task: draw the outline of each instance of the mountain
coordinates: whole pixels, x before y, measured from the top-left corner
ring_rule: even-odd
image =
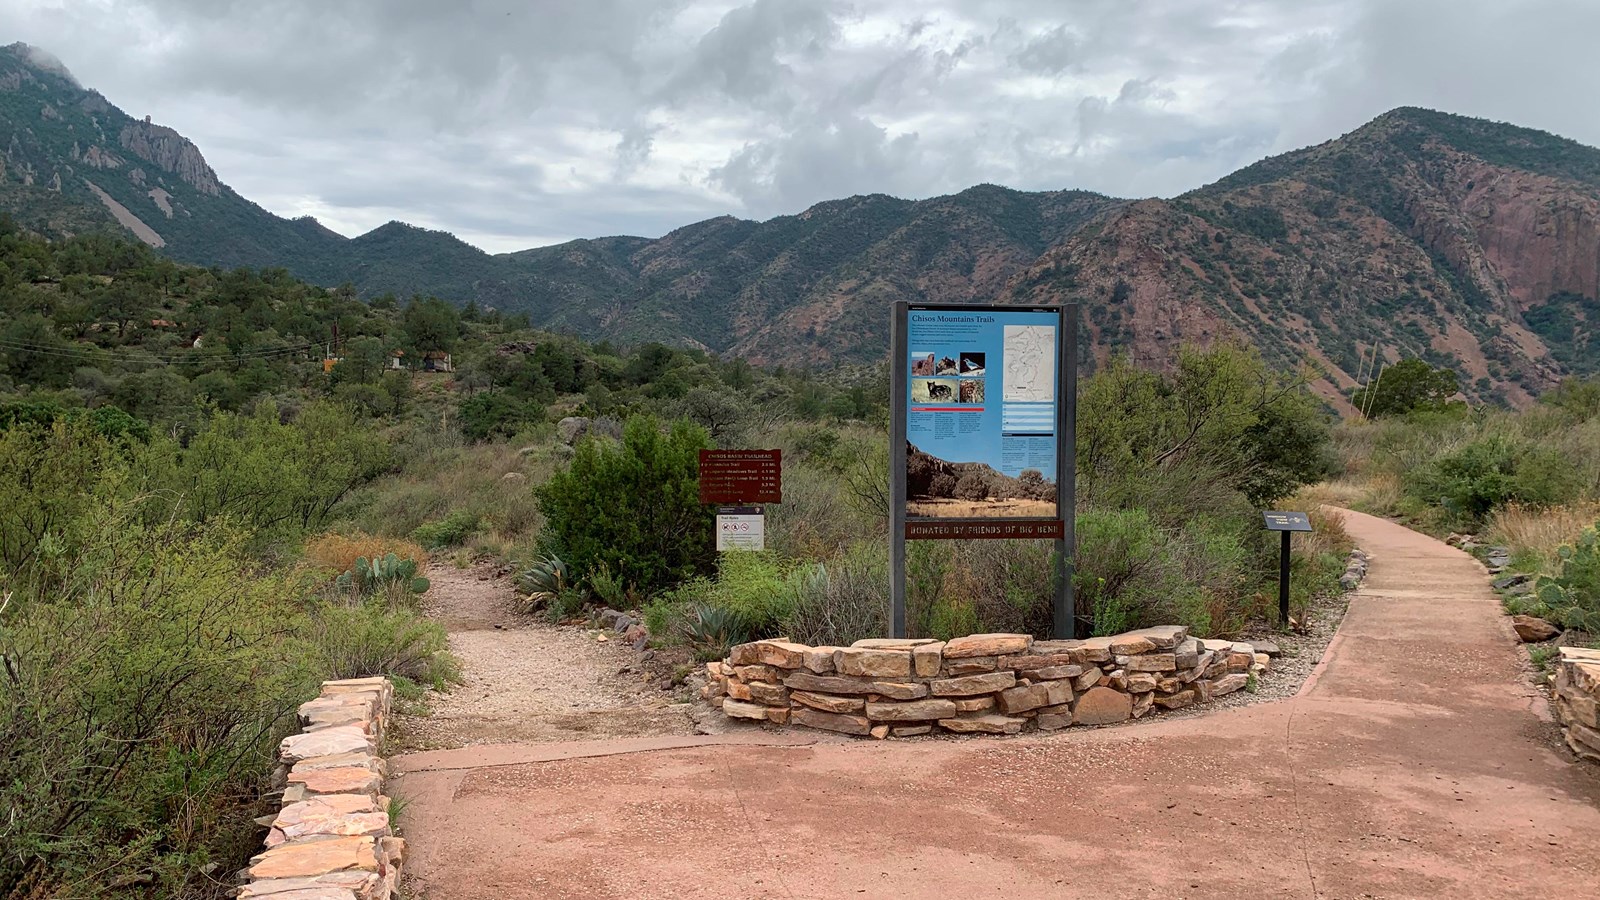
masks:
[[[1546,133],[1425,110],[1394,110],[1338,140],[1263,161],[1180,198],[1132,203],[1048,250],[1010,287],[1005,301],[1076,299],[1084,301],[1094,346],[1123,346],[1137,357],[1167,358],[1176,342],[1236,336],[1256,344],[1284,364],[1315,359],[1328,374],[1318,387],[1329,397],[1351,386],[1375,344],[1389,361],[1414,355],[1461,372],[1469,395],[1521,404],[1568,372],[1600,372],[1600,344],[1590,346],[1600,317],[1600,151]]]
[[[1399,108],[1336,140],[1262,161],[1179,198],[1128,201],[1080,191],[1021,192],[987,184],[919,202],[872,194],[821,203],[797,215],[758,222],[722,217],[691,224],[658,238],[606,237],[493,256],[443,233],[394,222],[349,240],[310,220],[277,217],[227,188],[193,144],[169,128],[126,115],[35,48],[19,44],[0,49],[0,208],[33,229],[61,233],[120,225],[179,261],[221,266],[281,267],[324,286],[351,282],[364,296],[427,294],[527,314],[541,326],[627,342],[655,340],[803,367],[880,359],[887,345],[887,305],[894,300],[1019,303],[1077,301],[1084,305],[1086,359],[1102,362],[1114,351],[1164,365],[1181,342],[1245,341],[1285,368],[1312,362],[1322,371],[1316,388],[1337,406],[1377,354],[1389,362],[1415,355],[1460,371],[1469,397],[1521,404],[1566,374],[1600,372],[1592,337],[1600,317],[1600,151],[1544,132],[1420,109]]]

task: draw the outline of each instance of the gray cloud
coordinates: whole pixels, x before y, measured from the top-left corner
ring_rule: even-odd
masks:
[[[1587,63],[1589,38],[1600,31],[1600,4],[1563,0],[1071,0],[583,0],[463,0],[106,0],[93,4],[14,0],[0,9],[0,42],[22,39],[61,58],[78,78],[133,114],[150,115],[194,138],[229,185],[282,215],[310,214],[351,235],[395,218],[449,231],[490,250],[509,250],[581,236],[656,233],[722,212],[762,219],[856,192],[925,197],[988,181],[1025,189],[1083,188],[1123,196],[1171,195],[1198,186],[1265,155],[1333,137],[1396,105],[1415,104],[1527,124],[1600,145],[1600,125],[1586,111],[1600,73]]]

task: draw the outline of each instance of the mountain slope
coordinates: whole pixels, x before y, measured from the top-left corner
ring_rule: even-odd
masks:
[[[1328,397],[1352,385],[1375,345],[1388,361],[1415,355],[1460,371],[1469,395],[1522,403],[1567,372],[1600,370],[1590,338],[1600,320],[1600,152],[1542,132],[1422,110],[1400,108],[1335,141],[1264,161],[1175,200],[1137,203],[1046,252],[1008,292],[1008,301],[1078,299],[1087,305],[1095,346],[1125,345],[1137,356],[1164,358],[1176,342],[1234,336],[1254,343],[1285,365],[1314,360],[1328,373],[1320,388]]]
[[[489,255],[447,234],[394,222],[349,240],[308,219],[283,220],[236,194],[219,179],[194,145],[169,128],[133,119],[23,44],[0,49],[0,210],[40,230],[68,233],[118,222],[175,259],[209,265],[279,266],[326,286],[350,281],[364,296],[429,294],[527,314],[542,326],[628,342],[656,340],[801,367],[880,359],[887,348],[887,306],[894,300],[1021,303],[1075,301],[1085,305],[1084,349],[1097,361],[1116,351],[1164,365],[1183,341],[1245,340],[1284,367],[1312,363],[1322,371],[1318,390],[1335,402],[1380,359],[1419,356],[1462,372],[1469,396],[1521,404],[1565,374],[1600,369],[1600,151],[1542,132],[1420,109],[1397,109],[1338,139],[1268,159],[1176,199],[1127,201],[1076,191],[1027,193],[989,185],[918,202],[874,194],[823,202],[797,215],[756,222],[722,217],[691,224],[657,239],[606,237],[500,255]]]

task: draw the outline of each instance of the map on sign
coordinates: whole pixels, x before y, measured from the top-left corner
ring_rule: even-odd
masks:
[[[1004,364],[1003,399],[1008,402],[1052,402],[1055,398],[1055,386],[1056,328],[1046,325],[1005,325],[1003,338]]]

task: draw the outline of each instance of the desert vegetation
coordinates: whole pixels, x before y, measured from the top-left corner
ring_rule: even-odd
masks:
[[[1375,420],[1343,422],[1333,433],[1340,465],[1336,476],[1316,490],[1316,496],[1382,515],[1398,517],[1416,528],[1444,537],[1452,533],[1471,535],[1475,549],[1489,559],[1491,549],[1504,551],[1506,572],[1530,577],[1524,585],[1510,585],[1506,600],[1508,611],[1538,616],[1567,631],[1562,642],[1579,645],[1595,642],[1600,606],[1600,581],[1593,561],[1595,528],[1600,527],[1600,378],[1570,378],[1525,411],[1475,407],[1434,398]]]
[[[601,604],[641,612],[659,645],[710,656],[743,639],[784,633],[820,645],[887,631],[888,383],[883,368],[840,368],[823,377],[649,343],[625,348],[537,331],[493,311],[316,288],[277,273],[176,267],[139,246],[93,235],[51,243],[0,222],[0,822],[0,880],[14,896],[219,896],[258,836],[252,817],[268,779],[274,743],[321,678],[388,674],[411,700],[457,677],[441,631],[418,612],[430,586],[427,567],[492,558],[516,564],[531,608],[563,621]],[[1256,510],[1326,473],[1331,445],[1328,420],[1296,375],[1278,375],[1247,349],[1191,351],[1167,374],[1116,361],[1083,383],[1077,589],[1098,632],[1176,621],[1207,635],[1229,635],[1264,617],[1275,569]],[[1047,632],[1053,547],[1033,542],[915,542],[909,559],[912,631],[940,637],[985,630]],[[769,507],[766,552],[715,554],[711,510],[697,502],[696,452],[702,447],[775,447],[784,450],[785,502]],[[1297,603],[1334,582],[1342,549],[1336,523],[1327,520],[1293,573]],[[1026,473],[1003,486],[1008,499],[1033,500],[1048,487]]]

